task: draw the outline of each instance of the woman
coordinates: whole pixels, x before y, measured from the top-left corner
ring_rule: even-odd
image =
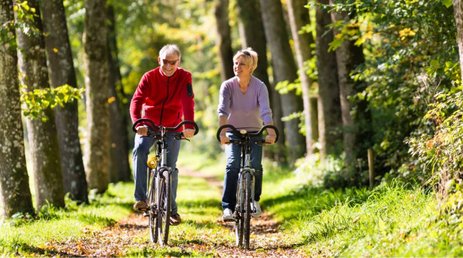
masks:
[[[258,58],[257,53],[249,48],[238,51],[233,57],[235,77],[229,79],[223,82],[220,89],[220,96],[218,110],[219,122],[219,126],[230,124],[239,129],[244,129],[250,132],[257,131],[264,125],[269,125],[273,124],[272,113],[269,103],[269,95],[265,84],[257,78],[252,75],[257,66]],[[240,168],[240,146],[236,144],[227,144],[226,149],[227,162],[224,179],[224,188],[222,197],[223,219],[225,221],[233,220],[233,213],[236,202],[236,192],[238,175]],[[253,144],[251,154],[251,166],[256,170],[255,193],[255,201],[254,206],[256,211],[253,215],[258,217],[261,213],[261,209],[259,203],[262,187],[262,145]],[[265,141],[270,144],[274,144],[276,135],[274,131],[269,129]],[[221,145],[229,143],[229,137],[234,137],[224,131],[220,134]]]

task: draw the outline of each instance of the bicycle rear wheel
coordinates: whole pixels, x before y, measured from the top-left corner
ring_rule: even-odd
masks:
[[[158,239],[158,243],[162,246],[163,245],[167,245],[168,241],[169,227],[170,223],[171,195],[171,174],[169,170],[165,169],[166,170],[161,171],[158,184],[158,188],[159,190],[157,196],[158,211],[156,219],[156,223]]]
[[[244,177],[245,195],[244,193],[245,199],[244,203],[243,226],[243,242],[245,249],[249,249],[250,245],[250,233],[251,227],[250,223],[251,217],[251,212],[252,188],[251,186],[252,182],[252,178],[251,173],[245,173]]]

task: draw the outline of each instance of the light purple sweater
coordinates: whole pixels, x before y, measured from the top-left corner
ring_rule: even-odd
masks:
[[[234,126],[238,129],[245,129],[249,131],[257,131],[264,125],[270,124],[273,122],[272,117],[272,112],[269,103],[269,96],[268,91],[264,83],[252,75],[246,94],[244,94],[240,91],[238,79],[236,76],[223,82],[220,88],[218,111],[218,116],[226,116],[228,119],[228,123]]]

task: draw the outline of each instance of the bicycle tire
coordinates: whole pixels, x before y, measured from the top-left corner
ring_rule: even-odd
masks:
[[[245,203],[244,198],[245,198],[244,191],[244,181],[242,177],[242,174],[240,172],[238,180],[237,198],[236,196],[237,204],[235,210],[236,217],[235,222],[235,228],[236,246],[241,247],[243,243],[243,233],[244,229],[243,228],[244,224],[243,218],[244,220],[243,214],[244,210],[243,209]]]
[[[250,222],[251,218],[251,214],[252,186],[251,187],[252,182],[252,178],[251,173],[247,172],[244,176],[244,184],[245,188],[244,189],[245,195],[244,193],[245,199],[245,204],[243,220],[243,237],[244,247],[245,249],[249,249],[250,245],[250,235],[251,227]]]
[[[172,174],[170,170],[166,170],[165,173],[165,194],[164,198],[165,202],[165,220],[164,229],[163,234],[164,232],[163,239],[163,244],[167,245],[168,243],[169,229],[170,225],[171,205],[171,192],[172,190],[171,181]]]
[[[155,243],[157,242],[156,225],[156,199],[155,195],[156,193],[155,189],[156,181],[154,175],[152,175],[152,171],[150,170],[148,174],[148,186],[150,187],[148,191],[148,208],[149,226],[150,238],[151,242]]]
[[[157,227],[156,233],[158,237],[157,242],[162,246],[167,245],[168,241],[169,226],[170,212],[170,201],[171,197],[170,174],[168,170],[159,171],[158,182],[157,186],[159,190],[157,193],[157,205],[158,210],[156,218],[156,229]]]

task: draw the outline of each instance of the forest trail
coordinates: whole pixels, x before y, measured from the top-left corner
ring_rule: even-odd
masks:
[[[202,256],[225,257],[304,257],[304,255],[296,250],[294,250],[296,244],[287,244],[288,236],[282,233],[278,224],[265,210],[261,217],[252,220],[251,250],[247,251],[236,247],[233,241],[224,240],[222,241],[217,241],[218,237],[225,238],[223,234],[218,234],[201,236],[200,239],[191,239],[187,241],[175,241],[174,236],[169,240],[170,244],[166,251],[160,256],[195,256],[203,254]],[[52,254],[60,256],[99,256],[110,257],[132,255],[127,253],[127,250],[141,250],[135,255],[142,255],[149,250],[159,248],[158,245],[150,242],[147,225],[147,218],[139,214],[133,213],[130,216],[118,222],[111,226],[99,231],[87,232],[83,238],[77,239],[71,239],[65,242],[57,242],[47,243],[46,249]],[[213,177],[208,177],[187,169],[182,169],[182,175],[204,178],[211,186],[220,190],[222,186],[222,182]],[[223,223],[220,216],[216,220],[216,225],[221,228],[230,235],[234,234],[232,223]],[[172,232],[178,231],[180,226],[171,228]]]

